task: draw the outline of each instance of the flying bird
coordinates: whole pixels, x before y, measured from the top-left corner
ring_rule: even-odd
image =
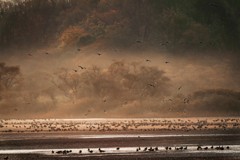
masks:
[[[44,53],[47,55],[49,55],[49,53],[47,52]]]
[[[155,85],[151,84],[147,84],[150,86],[154,88],[155,88]]]
[[[82,69],[86,69],[87,68],[79,65],[78,67]]]
[[[151,60],[147,59],[146,58],[146,62],[151,62]]]
[[[99,56],[103,55],[102,54],[98,52],[97,55]]]
[[[165,64],[171,63],[169,61],[165,61]]]
[[[142,43],[142,41],[138,40],[136,40],[136,43]]]
[[[77,72],[77,70],[73,69],[74,72]]]
[[[79,48],[76,50],[81,51],[81,49]]]
[[[179,90],[183,87],[181,86],[177,89]]]
[[[113,50],[116,52],[120,52],[120,50],[116,48]]]
[[[164,42],[160,45],[164,46],[162,45],[167,45],[169,42],[167,40],[166,42]]]
[[[184,104],[188,104],[190,100],[188,98],[184,98]]]
[[[210,6],[213,7],[220,7],[215,3],[210,3]]]

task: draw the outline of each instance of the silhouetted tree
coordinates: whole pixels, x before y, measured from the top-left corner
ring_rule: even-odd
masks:
[[[20,76],[20,71],[19,67],[15,66],[6,66],[5,63],[0,63],[0,89],[3,90],[7,90],[15,87],[19,84]]]

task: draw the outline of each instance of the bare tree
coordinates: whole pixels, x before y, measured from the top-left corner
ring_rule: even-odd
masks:
[[[14,88],[18,86],[20,81],[20,68],[17,66],[6,66],[5,63],[0,63],[0,89],[3,90],[8,90],[12,88]]]
[[[72,73],[66,69],[62,69],[58,74],[57,72],[57,79],[53,80],[52,81],[52,82],[58,89],[64,93],[64,95],[75,102],[75,101],[79,94],[79,90],[81,86],[81,83],[79,74],[75,73]]]

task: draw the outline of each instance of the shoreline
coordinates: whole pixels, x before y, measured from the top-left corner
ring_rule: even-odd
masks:
[[[30,160],[34,159],[43,160],[61,160],[65,159],[74,160],[123,160],[121,159],[128,160],[160,160],[158,159],[165,160],[240,160],[240,156],[226,154],[222,154],[221,156],[214,154],[202,155],[198,155],[184,154],[186,155],[181,154],[169,155],[151,154],[147,154],[133,155],[135,154],[129,155],[109,155],[103,156],[99,155],[93,156],[92,155],[88,156],[80,156],[76,155],[68,156],[52,156],[37,154],[13,154],[15,155],[9,154],[0,154],[0,159],[3,159],[7,157],[8,159],[15,160]]]
[[[41,121],[35,120],[17,122],[13,120],[7,121],[0,121],[3,127],[0,130],[0,160],[5,158],[13,160],[25,160],[32,159],[47,160],[68,159],[73,160],[77,159],[100,160],[119,160],[123,159],[130,160],[191,160],[240,160],[240,127],[239,123],[240,119],[221,119],[201,120],[197,119],[193,120],[176,118],[171,120],[161,119],[149,119],[129,120],[113,121],[107,120],[95,122],[76,120],[61,120]],[[196,147],[201,146],[204,148],[213,146],[216,147],[223,147],[226,149],[221,151],[216,149],[198,151]],[[153,152],[138,152],[136,147],[147,148],[158,147],[158,150]],[[60,150],[73,150],[71,154],[64,155],[54,154]],[[166,146],[173,148],[171,151],[165,151]],[[88,154],[88,148],[93,149],[93,154]],[[6,128],[14,130],[11,132],[3,132]],[[177,150],[180,147],[187,147],[187,150]],[[99,148],[106,151],[106,153],[99,153]],[[82,155],[78,153],[81,148]],[[115,150],[119,147],[120,151]],[[19,132],[20,129],[25,132]]]

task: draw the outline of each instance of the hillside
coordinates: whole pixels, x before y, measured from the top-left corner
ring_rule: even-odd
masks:
[[[240,26],[239,14],[240,2],[236,0],[173,0],[130,0],[119,0],[55,0],[53,1],[31,0],[8,2],[0,1],[0,48],[16,47],[37,46],[43,46],[55,44],[59,45],[63,47],[70,46],[83,46],[99,41],[106,44],[121,47],[128,47],[138,43],[143,43],[149,46],[153,46],[173,51],[180,50],[192,50],[196,51],[217,50],[239,50]]]

